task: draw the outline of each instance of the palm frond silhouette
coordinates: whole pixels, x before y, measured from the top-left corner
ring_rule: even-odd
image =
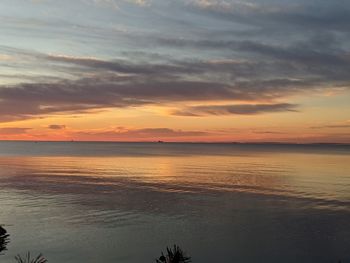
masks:
[[[6,230],[2,227],[0,225],[0,256],[2,251],[6,251],[7,250],[6,246],[9,242],[9,235],[8,235]]]
[[[17,255],[15,258],[18,263],[44,263],[49,262],[42,256],[44,255],[40,254],[35,258],[31,258],[30,252],[28,252],[25,257],[22,258],[21,255]]]
[[[179,246],[175,245],[174,246],[173,248],[166,247],[167,252],[165,256],[163,252],[161,252],[161,255],[158,260],[157,258],[156,261],[158,263],[187,263],[191,262],[191,258],[185,255],[185,254]]]

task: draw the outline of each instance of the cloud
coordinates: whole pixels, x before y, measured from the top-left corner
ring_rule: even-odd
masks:
[[[172,112],[173,115],[182,116],[199,116],[222,115],[253,115],[266,113],[291,111],[296,112],[297,105],[285,103],[279,103],[277,104],[252,104],[230,105],[210,105],[200,106],[188,107],[184,109],[177,110]]]
[[[65,125],[51,124],[53,125],[49,125],[48,128],[54,130],[61,130],[66,128],[66,125]]]
[[[318,30],[328,30],[349,31],[348,25],[350,21],[348,14],[350,8],[350,4],[345,1],[336,2],[320,1],[307,2],[298,0],[298,1],[278,3],[279,2],[270,3],[257,0],[251,1],[232,1],[210,0],[185,0],[186,7],[192,7],[192,10],[202,15],[209,15],[220,20],[227,20],[235,23],[246,24],[261,27],[276,28],[278,31],[285,28],[290,31],[294,28],[305,30],[311,29]]]
[[[110,7],[115,9],[119,9],[119,4],[124,2],[139,6],[146,6],[150,5],[151,1],[149,0],[93,0],[91,1],[97,5],[104,7]],[[90,0],[85,0],[86,2]]]
[[[27,131],[31,130],[31,128],[27,128],[13,127],[7,127],[5,128],[0,128],[0,135],[17,135],[26,134],[27,132]]]
[[[253,133],[258,134],[289,134],[285,132],[275,131],[260,131],[254,130]]]
[[[114,9],[119,9],[119,5],[118,5],[117,1],[113,0],[93,0],[92,3],[93,1],[96,5],[104,7],[110,7]]]
[[[322,86],[326,86],[330,83],[336,84],[341,83],[349,87],[350,55],[350,50],[342,45],[346,40],[339,36],[339,34],[326,32],[315,33],[306,39],[284,41],[283,43],[267,41],[263,37],[254,40],[248,39],[229,39],[225,38],[225,33],[214,38],[208,37],[204,39],[200,38],[188,38],[158,37],[153,40],[159,45],[176,50],[181,49],[190,49],[196,51],[203,51],[221,52],[227,56],[242,62],[229,65],[225,68],[221,66],[222,71],[216,70],[213,64],[193,63],[193,68],[199,69],[200,74],[217,72],[215,73],[222,75],[230,73],[232,78],[248,77],[255,78],[266,79],[266,77],[281,78],[292,78],[305,81],[322,82]]]
[[[316,35],[314,38],[304,42],[294,43],[287,45],[269,44],[258,41],[246,40],[215,40],[188,39],[180,38],[178,39],[161,37],[157,39],[157,43],[168,47],[181,48],[187,47],[195,49],[211,49],[215,50],[220,49],[224,49],[239,52],[245,52],[246,55],[252,54],[261,56],[258,61],[269,58],[270,65],[275,64],[274,71],[275,74],[280,74],[283,70],[292,69],[292,73],[297,74],[301,77],[307,77],[310,73],[322,79],[322,74],[334,77],[338,75],[345,77],[350,68],[350,59],[349,52],[341,49],[340,47],[328,50],[338,41],[332,38],[326,39]],[[316,46],[323,42],[323,46]],[[298,70],[296,69],[303,69],[304,73]],[[283,67],[282,69],[278,69],[278,66]],[[330,65],[335,68],[330,69]]]
[[[10,55],[4,54],[0,54],[0,61],[11,61],[13,59]]]
[[[30,0],[31,2],[36,4],[45,2],[46,1],[48,0]]]
[[[322,129],[331,128],[329,129],[336,128],[350,128],[350,124],[328,124],[330,125],[325,125],[315,126],[309,127],[312,129]]]
[[[5,52],[17,54],[27,61],[32,59],[35,64],[50,65],[59,72],[72,73],[75,77],[70,79],[66,78],[37,77],[29,76],[25,78],[22,74],[17,77],[27,81],[10,85],[0,85],[0,122],[42,117],[55,114],[78,113],[89,113],[114,108],[137,107],[148,105],[166,106],[173,103],[188,103],[190,107],[176,111],[175,115],[201,115],[210,112],[214,115],[241,114],[259,114],[266,112],[292,110],[293,104],[279,104],[280,99],[286,100],[291,95],[310,94],[324,90],[344,88],[349,89],[350,57],[338,55],[328,55],[318,51],[313,53],[306,50],[302,51],[301,46],[297,47],[280,48],[251,42],[235,42],[240,48],[264,54],[274,59],[251,60],[247,58],[207,59],[208,60],[162,58],[161,62],[138,60],[131,62],[123,59],[105,60],[94,57],[56,55],[2,47]],[[229,106],[204,106],[211,105],[219,100]],[[325,40],[325,46],[330,47],[333,40]],[[242,101],[249,102],[250,106],[236,104]],[[203,44],[215,45],[210,39]],[[259,105],[263,102],[272,105]],[[200,106],[191,108],[191,104]],[[311,45],[311,42],[304,45]]]
[[[135,4],[139,6],[147,6],[151,4],[151,0],[123,0],[134,4]]]
[[[131,129],[123,127],[118,127],[114,129],[102,130],[80,131],[76,131],[72,133],[72,136],[76,136],[84,140],[98,139],[109,140],[128,140],[132,141],[143,140],[147,140],[156,141],[160,139],[168,139],[186,137],[190,137],[205,136],[211,133],[200,131],[187,131],[178,129],[178,130],[167,128],[151,128],[135,129]]]
[[[154,78],[126,78],[113,75],[106,75],[100,74],[94,77],[86,78],[75,81],[63,81],[51,83],[30,83],[4,87],[0,88],[0,121],[6,121],[31,118],[53,114],[70,113],[87,113],[110,108],[137,107],[147,105],[165,105],[176,102],[201,102],[205,105],[209,102],[218,100],[230,102],[235,101],[246,101],[257,102],[262,100],[267,101],[272,101],[294,93],[303,92],[306,83],[297,81],[280,79],[265,81],[250,81],[238,82],[230,86],[224,83],[217,82],[181,80],[165,80]],[[291,105],[278,104],[274,106],[264,110],[274,109],[279,112],[281,107],[290,109]],[[217,113],[227,114],[230,109],[222,110],[217,109]]]
[[[45,58],[50,61],[59,62],[68,64],[72,64],[92,69],[104,71],[109,71],[121,73],[132,74],[156,75],[163,74],[174,74],[185,73],[189,74],[192,72],[199,72],[179,64],[178,65],[170,64],[159,64],[149,63],[135,64],[129,62],[125,60],[115,60],[109,61],[103,60],[96,58],[82,57],[78,57],[59,55],[49,55]]]

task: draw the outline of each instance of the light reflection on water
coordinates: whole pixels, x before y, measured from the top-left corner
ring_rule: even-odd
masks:
[[[0,157],[0,223],[6,225],[11,235],[11,242],[5,255],[0,258],[3,263],[12,262],[14,254],[28,250],[42,252],[53,262],[153,262],[163,247],[176,242],[181,245],[192,255],[194,262],[262,262],[298,262],[334,262],[341,258],[350,258],[350,155],[345,153],[334,153],[299,151],[257,151],[253,149],[242,151],[223,149],[224,154],[216,154],[220,148],[207,146],[205,154],[199,154],[198,146],[187,145],[189,154],[181,153],[171,154],[171,149],[156,150],[167,154],[134,155],[128,154],[109,155],[96,157],[75,155],[70,156],[10,155]],[[135,146],[138,150],[149,145]]]

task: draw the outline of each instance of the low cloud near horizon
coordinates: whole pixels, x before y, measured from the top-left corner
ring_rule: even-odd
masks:
[[[30,130],[32,129],[30,128],[13,127],[6,127],[4,128],[0,128],[0,135],[18,135],[25,134]]]

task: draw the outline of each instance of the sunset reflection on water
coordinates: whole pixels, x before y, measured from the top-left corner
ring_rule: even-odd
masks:
[[[313,254],[321,255],[319,260],[350,256],[347,249],[350,242],[350,229],[347,223],[350,218],[350,155],[344,154],[309,152],[275,152],[247,151],[240,154],[233,152],[219,155],[209,154],[130,156],[44,156],[0,156],[0,222],[9,225],[8,230],[12,233],[8,251],[1,262],[12,262],[13,255],[22,251],[41,251],[54,261],[76,262],[82,258],[84,262],[96,262],[96,256],[110,262],[125,258],[120,262],[137,262],[146,256],[150,262],[164,246],[175,242],[184,245],[199,262],[213,262],[215,255],[222,254],[222,263],[247,258],[253,261],[268,251],[269,262],[275,262],[296,250],[300,262],[307,262]],[[321,246],[323,253],[317,252]],[[245,246],[251,247],[250,253]],[[315,244],[309,244],[311,238]]]

